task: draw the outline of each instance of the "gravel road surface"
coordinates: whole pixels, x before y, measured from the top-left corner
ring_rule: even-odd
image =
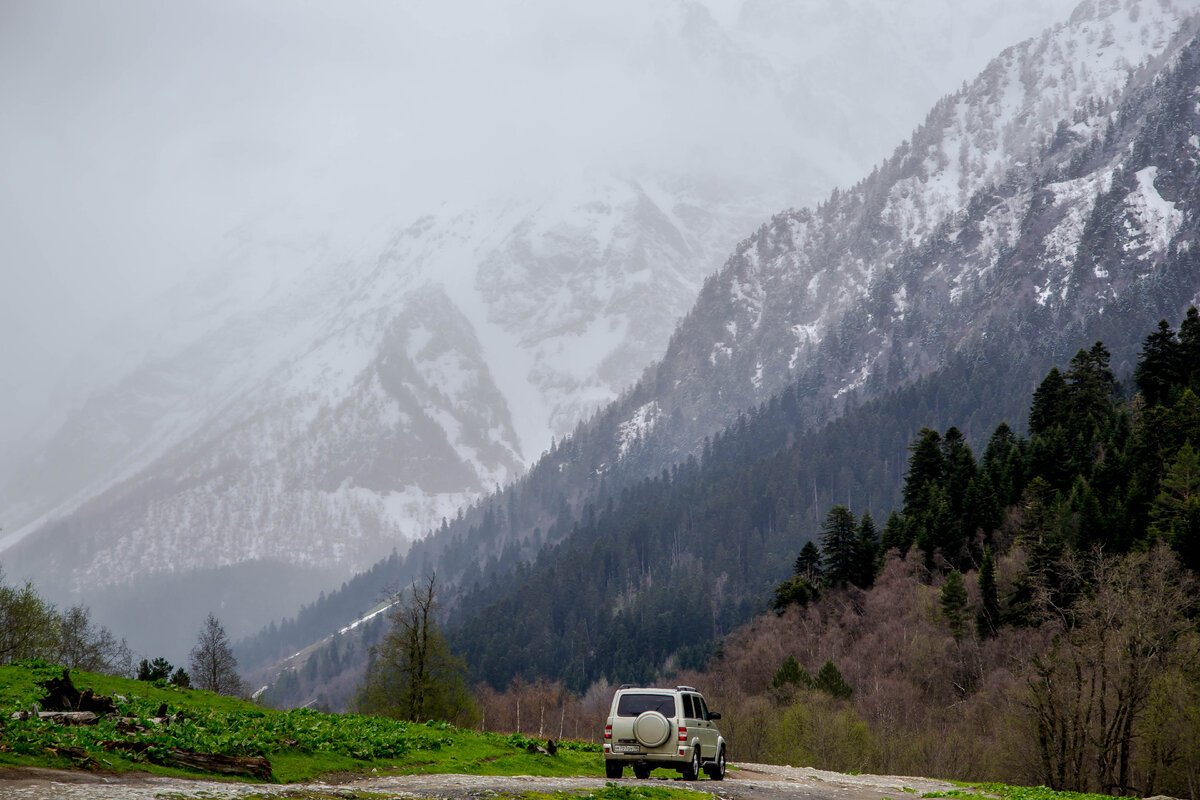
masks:
[[[368,793],[373,797],[416,798],[444,798],[448,800],[484,800],[496,793],[542,792],[604,788],[604,778],[553,778],[522,776],[507,777],[458,775],[346,776],[344,780],[317,781],[283,786],[160,777],[146,774],[108,775],[77,771],[0,768],[0,800],[184,800],[206,800],[231,799],[254,795],[276,798],[347,797]],[[846,775],[813,769],[750,764],[731,765],[725,781],[682,782],[663,770],[646,782],[626,777],[620,784],[670,785],[713,794],[728,800],[896,800],[928,792],[954,789],[951,784],[927,779],[892,776]]]

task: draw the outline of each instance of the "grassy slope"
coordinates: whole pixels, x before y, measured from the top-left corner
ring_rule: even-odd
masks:
[[[44,694],[37,681],[61,675],[61,668],[34,661],[0,667],[0,766],[72,767],[91,760],[91,766],[114,771],[141,770],[170,775],[199,775],[155,763],[159,752],[153,749],[141,756],[103,748],[102,741],[148,742],[155,748],[178,748],[236,756],[262,756],[269,759],[276,782],[291,782],[313,778],[323,773],[386,770],[402,773],[448,773],[558,776],[603,774],[601,755],[596,745],[565,743],[554,757],[525,751],[530,740],[520,736],[503,736],[457,729],[443,723],[416,724],[374,717],[324,714],[308,710],[278,711],[211,693],[75,671],[70,674],[77,689],[93,688],[97,695],[119,695],[118,710],[123,716],[140,719],[147,732],[121,733],[115,721],[104,720],[93,726],[68,727],[36,720],[20,721],[9,719],[13,711],[26,710]],[[169,714],[181,713],[181,720],[160,728],[147,722],[165,701]],[[80,748],[87,754],[83,759],[62,754],[59,748]]]

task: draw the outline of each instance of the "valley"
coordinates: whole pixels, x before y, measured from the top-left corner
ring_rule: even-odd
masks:
[[[595,782],[605,718],[616,686],[685,685],[706,695],[737,766],[718,796],[762,800],[796,797],[898,800],[899,794],[1039,800],[1065,792],[1119,796],[1200,797],[1200,16],[1189,0],[1087,0],[986,53],[884,146],[869,121],[900,112],[873,94],[837,96],[862,76],[834,55],[842,42],[895,54],[897,75],[925,85],[920,61],[895,49],[970,22],[931,0],[892,34],[872,23],[874,0],[799,10],[771,0],[745,0],[733,17],[703,3],[656,3],[623,34],[613,69],[637,72],[649,88],[688,73],[737,120],[702,117],[715,132],[770,131],[726,138],[729,161],[687,133],[660,141],[648,124],[635,147],[601,123],[628,160],[609,164],[546,147],[549,176],[531,171],[499,193],[464,192],[404,221],[384,207],[353,231],[297,230],[273,211],[239,231],[207,277],[194,277],[158,311],[172,320],[135,369],[115,371],[0,488],[0,670],[68,667],[131,675],[139,656],[196,673],[196,620],[228,624],[239,708],[196,736],[250,755],[270,753],[307,792],[469,797],[488,791],[635,800],[676,780]],[[40,769],[64,746],[35,720],[0,721],[0,763]],[[980,5],[974,23],[1007,31],[1034,12],[1019,2],[1003,25]],[[731,168],[740,149],[768,153],[771,164]],[[141,776],[116,791],[183,791]],[[41,792],[52,777],[21,774],[13,791]],[[529,740],[569,742],[560,761]],[[944,44],[947,63],[968,64],[958,40]],[[933,779],[981,782],[961,790]]]

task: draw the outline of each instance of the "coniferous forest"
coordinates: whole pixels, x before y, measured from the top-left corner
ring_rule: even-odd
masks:
[[[907,445],[903,489],[882,521],[852,499],[831,505],[822,520],[796,517],[789,499],[812,492],[812,478],[836,466],[807,452],[804,437],[745,471],[719,469],[724,441],[715,441],[703,458],[632,488],[604,509],[588,511],[569,547],[552,548],[529,567],[518,567],[520,591],[496,597],[488,612],[453,630],[453,641],[483,685],[476,692],[496,709],[534,680],[557,680],[558,698],[620,681],[671,680],[697,684],[722,711],[732,757],[850,770],[1038,783],[1061,789],[1195,796],[1200,762],[1200,596],[1195,578],[1200,558],[1200,317],[1192,308],[1176,332],[1165,320],[1146,340],[1128,385],[1117,382],[1103,342],[1081,351],[1062,369],[1052,368],[1031,397],[1028,437],[1002,421],[985,441],[979,458],[959,428],[921,428]],[[731,528],[757,532],[739,540],[720,533]],[[738,616],[769,607],[740,629]],[[721,565],[713,581],[705,564]],[[484,599],[497,585],[474,590]]]

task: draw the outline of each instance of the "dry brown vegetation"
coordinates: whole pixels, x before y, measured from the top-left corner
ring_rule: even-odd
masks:
[[[968,634],[956,639],[938,601],[941,578],[932,580],[921,565],[890,556],[873,589],[845,589],[805,608],[793,606],[780,616],[768,615],[725,640],[723,652],[706,673],[679,677],[697,683],[726,714],[722,726],[731,742],[731,757],[845,770],[1008,782],[1124,794],[1197,796],[1200,755],[1200,645],[1191,614],[1196,597],[1192,579],[1166,547],[1118,558],[1096,553],[1068,558],[1056,580],[1092,587],[1069,608],[1055,608],[1050,590],[1040,593],[1041,625],[1004,627],[991,639]],[[771,689],[772,675],[791,654],[810,672],[832,659],[855,692],[846,702],[812,689]],[[1023,567],[1023,554],[1017,549],[999,563],[1002,594]],[[966,575],[975,604],[976,575]]]

